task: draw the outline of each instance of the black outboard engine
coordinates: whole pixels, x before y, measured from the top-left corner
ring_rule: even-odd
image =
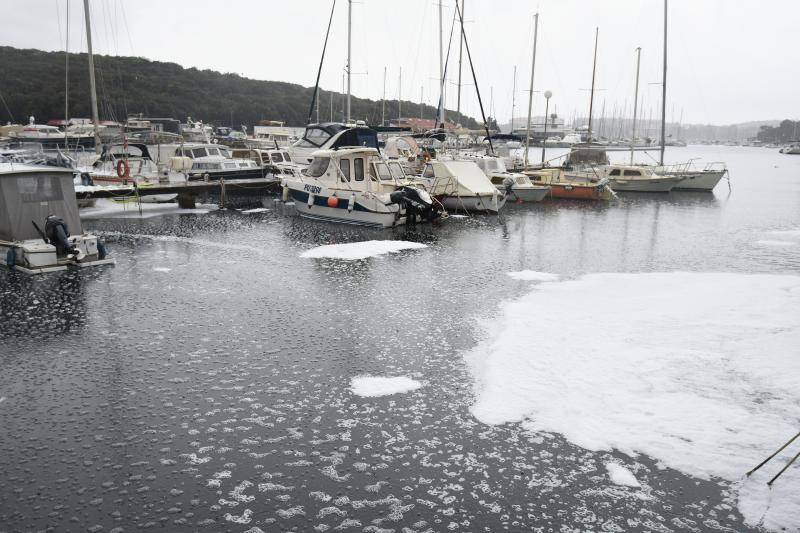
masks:
[[[397,204],[404,208],[406,212],[406,224],[411,225],[416,224],[418,217],[422,220],[430,222],[436,218],[437,214],[434,208],[434,202],[430,195],[424,190],[420,188],[411,186],[403,186],[390,194],[390,204]]]
[[[45,236],[49,243],[55,246],[57,251],[57,256],[72,255],[79,255],[78,250],[68,241],[69,233],[68,228],[65,222],[56,216],[51,214],[46,218],[44,232]]]

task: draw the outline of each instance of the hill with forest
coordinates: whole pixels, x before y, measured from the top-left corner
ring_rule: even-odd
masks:
[[[171,117],[183,121],[188,117],[219,125],[251,126],[263,120],[281,120],[288,126],[305,126],[314,88],[290,83],[249,79],[236,74],[182,67],[174,63],[151,61],[144,58],[94,55],[100,120],[123,121],[130,114],[140,113],[153,117]],[[31,115],[40,123],[65,117],[65,53],[0,46],[0,122],[25,123]],[[88,73],[88,58],[85,54],[69,54],[69,117],[91,117]],[[352,97],[352,117],[374,125],[381,122],[382,102]],[[320,121],[341,120],[344,98],[341,93],[320,90]],[[448,110],[448,119],[470,128],[478,128],[479,124],[472,118],[461,116],[454,120],[455,113]],[[417,117],[420,113],[420,103],[403,100],[402,109]],[[398,117],[398,100],[386,101],[386,117]],[[422,113],[425,118],[434,118],[437,110],[431,106],[423,106]]]

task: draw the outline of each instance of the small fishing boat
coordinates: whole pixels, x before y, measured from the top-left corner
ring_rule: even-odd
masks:
[[[800,154],[800,142],[796,142],[782,147],[779,151],[779,153],[791,155],[796,155]]]
[[[113,264],[114,260],[107,257],[105,247],[98,237],[82,230],[73,182],[75,172],[71,169],[55,167],[0,163],[0,264],[26,274],[34,274],[62,270],[72,267],[82,267]]]
[[[684,179],[679,176],[664,175],[655,173],[652,167],[628,165],[610,165],[603,168],[605,175],[608,179],[610,187],[616,192],[668,192]]]
[[[549,194],[551,198],[583,200],[597,200],[608,201],[614,197],[614,193],[609,186],[608,178],[594,171],[569,171],[559,168],[542,168],[544,169],[527,170],[523,172],[534,184],[551,187]]]
[[[505,203],[507,198],[506,192],[499,190],[489,179],[473,160],[443,160],[431,160],[426,164],[420,179],[429,193],[440,201],[447,210],[457,211],[498,213]]]
[[[532,202],[542,201],[550,191],[550,187],[546,185],[540,185],[532,183],[529,177],[523,173],[509,172],[506,168],[502,158],[485,155],[464,154],[466,158],[473,160],[498,190],[506,193],[507,198],[513,201]]]
[[[314,153],[311,164],[300,175],[283,177],[282,185],[286,195],[294,200],[297,212],[304,217],[381,228],[386,228],[424,220],[431,220],[438,215],[435,202],[424,189],[409,184],[398,163],[388,164],[380,155],[376,148],[362,147],[353,147],[334,150],[320,150]]]
[[[667,176],[672,176],[681,178],[672,190],[700,191],[711,192],[716,186],[728,173],[725,163],[721,162],[715,162],[709,163],[703,168],[695,168],[691,160],[687,163],[669,166],[655,167],[654,171],[659,174]]]

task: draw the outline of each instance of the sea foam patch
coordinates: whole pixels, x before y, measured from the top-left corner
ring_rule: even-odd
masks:
[[[369,376],[365,375],[353,377],[351,381],[351,389],[354,394],[365,397],[376,397],[409,392],[421,388],[423,383],[405,376],[391,377]]]
[[[419,249],[428,247],[424,244],[406,241],[382,240],[367,241],[350,243],[335,244],[320,246],[303,252],[300,256],[304,258],[327,258],[347,260],[359,260],[391,253],[395,253],[409,249]]]
[[[610,479],[614,484],[636,488],[641,487],[641,485],[631,471],[618,463],[610,462],[605,465]]]
[[[479,420],[490,425],[518,421],[530,430],[560,433],[575,444],[594,451],[615,449],[630,455],[643,453],[693,477],[727,480],[738,497],[738,506],[747,522],[771,529],[800,528],[800,468],[789,468],[770,490],[765,483],[799,450],[787,450],[747,480],[743,475],[797,432],[796,422],[800,396],[800,276],[699,273],[655,273],[651,274],[592,274],[570,281],[537,285],[528,295],[502,305],[498,328],[465,357],[475,378],[476,400],[471,412]]]

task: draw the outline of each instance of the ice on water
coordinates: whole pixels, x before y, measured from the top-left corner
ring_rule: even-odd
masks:
[[[359,260],[391,253],[395,253],[405,250],[426,248],[426,244],[406,241],[380,240],[373,240],[369,241],[326,245],[311,249],[302,253],[300,257],[307,258],[326,258],[346,260]]]
[[[781,456],[750,479],[744,480],[744,474],[797,432],[800,395],[800,277],[788,275],[756,275],[716,273],[653,273],[645,274],[589,274],[576,280],[536,285],[528,295],[502,305],[497,327],[466,357],[475,379],[476,400],[471,409],[477,419],[488,424],[520,422],[530,430],[559,433],[587,450],[617,450],[631,456],[642,453],[691,476],[730,485],[746,522],[774,529],[800,527],[800,468],[789,469],[770,492],[765,483],[790,456]]]
[[[511,278],[526,281],[540,281],[544,282],[553,281],[557,281],[560,277],[556,274],[527,270],[521,270],[523,271],[509,272],[507,273]]]
[[[422,383],[406,376],[391,377],[371,376],[358,376],[351,379],[351,389],[354,394],[365,397],[376,397],[403,393],[412,391],[422,387]]]
[[[88,207],[80,209],[80,217],[84,219],[115,218],[147,218],[177,214],[205,214],[218,209],[217,205],[207,204],[198,204],[197,208],[189,209],[179,207],[177,203],[150,203],[144,202],[139,205],[135,202],[121,203],[106,199],[97,199],[94,207]]]
[[[615,462],[610,462],[605,464],[610,479],[614,484],[630,487],[637,488],[641,486],[640,484],[632,472],[620,464]]]

